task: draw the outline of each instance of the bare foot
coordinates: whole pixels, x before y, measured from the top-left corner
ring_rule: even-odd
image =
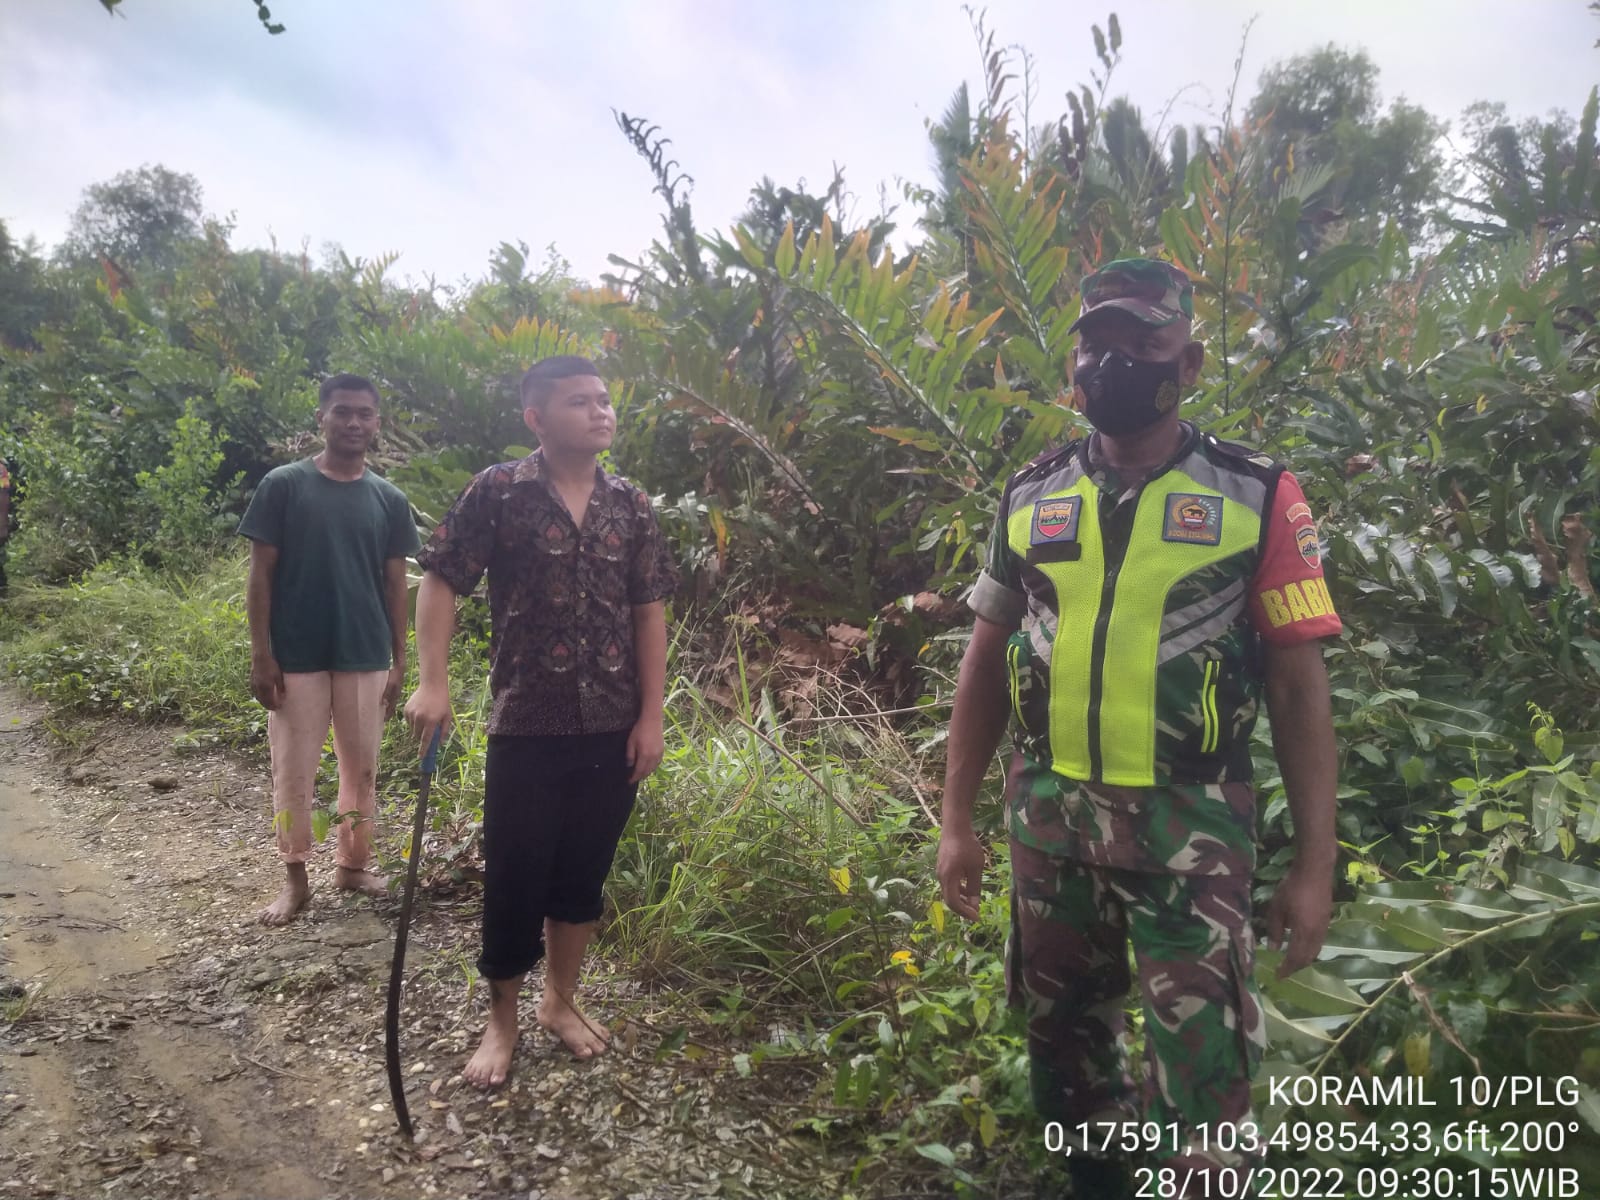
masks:
[[[383,876],[369,871],[343,867],[334,867],[334,885],[337,889],[358,892],[369,896],[384,897],[388,895],[387,879]]]
[[[585,1018],[572,1002],[546,990],[537,1011],[536,1018],[541,1026],[560,1037],[576,1058],[589,1059],[604,1053],[608,1046],[608,1038],[601,1027]]]
[[[273,902],[258,912],[257,919],[261,924],[269,926],[282,926],[293,920],[309,900],[310,890],[304,866],[300,864],[291,864],[283,888]]]
[[[478,1048],[463,1070],[464,1078],[475,1087],[486,1090],[496,1088],[504,1084],[509,1076],[511,1062],[518,1039],[514,1016],[509,1027],[491,1015]]]

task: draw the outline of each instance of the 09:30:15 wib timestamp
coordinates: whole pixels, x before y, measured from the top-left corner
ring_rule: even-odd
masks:
[[[1339,1167],[1227,1167],[1209,1170],[1146,1167],[1134,1170],[1135,1196],[1140,1200],[1207,1200],[1211,1197],[1253,1196],[1291,1200],[1581,1200],[1584,1194],[1577,1167],[1477,1167],[1461,1170],[1441,1165],[1404,1168],[1385,1166],[1350,1169]]]

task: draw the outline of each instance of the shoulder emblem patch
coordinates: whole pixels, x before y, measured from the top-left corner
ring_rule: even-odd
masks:
[[[1186,493],[1171,493],[1166,496],[1162,537],[1164,541],[1208,545],[1220,544],[1223,501],[1221,496]]]
[[[1301,519],[1312,520],[1312,511],[1305,502],[1296,502],[1285,511],[1285,519],[1291,524]]]
[[[1030,545],[1035,546],[1076,542],[1082,503],[1080,494],[1043,500],[1035,502],[1031,527]]]
[[[1313,569],[1320,567],[1321,557],[1320,544],[1317,532],[1313,525],[1304,525],[1295,530],[1296,543],[1302,558]]]

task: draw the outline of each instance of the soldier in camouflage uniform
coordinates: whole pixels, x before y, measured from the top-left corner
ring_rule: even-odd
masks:
[[[1255,814],[1249,737],[1265,698],[1295,828],[1296,860],[1266,913],[1269,937],[1289,942],[1283,970],[1297,970],[1317,956],[1331,914],[1336,756],[1320,641],[1342,629],[1323,581],[1315,522],[1295,478],[1264,455],[1208,437],[1178,418],[1179,397],[1198,377],[1204,349],[1190,338],[1193,290],[1185,273],[1161,261],[1128,258],[1085,278],[1074,373],[1080,405],[1097,432],[1040,458],[1007,482],[985,569],[969,601],[978,618],[961,670],[949,742],[938,874],[946,903],[967,917],[976,917],[984,855],[971,824],[976,793],[1010,715],[1016,727],[1007,798],[1012,880],[1008,979],[1012,1001],[1027,1013],[1032,1090],[1040,1115],[1065,1127],[1076,1191],[1106,1197],[1127,1187],[1125,1165],[1097,1155],[1104,1138],[1077,1138],[1077,1125],[1141,1119],[1120,1046],[1131,940],[1145,1017],[1144,1118],[1172,1130],[1155,1155],[1162,1165],[1210,1169],[1231,1160],[1217,1149],[1219,1126],[1249,1120],[1249,1082],[1264,1045],[1263,1013],[1254,984],[1250,892]]]

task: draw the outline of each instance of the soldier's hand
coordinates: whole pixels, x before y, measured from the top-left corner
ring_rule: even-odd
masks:
[[[951,910],[968,919],[977,920],[982,892],[982,877],[986,854],[971,827],[959,828],[948,825],[942,831],[938,850],[937,871],[943,901]]]
[[[1266,909],[1268,944],[1282,949],[1286,930],[1288,934],[1287,952],[1277,971],[1278,978],[1284,978],[1314,961],[1323,945],[1332,914],[1332,880],[1330,872],[1302,868],[1297,863],[1278,885]]]

